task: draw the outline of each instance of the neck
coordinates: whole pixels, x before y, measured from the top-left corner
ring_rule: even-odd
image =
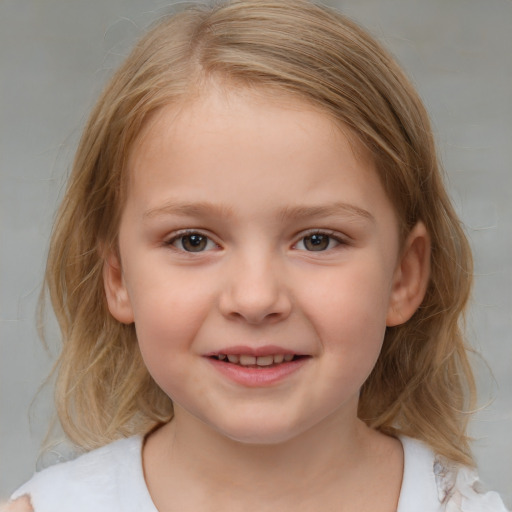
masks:
[[[234,503],[254,503],[258,505],[254,510],[265,510],[265,499],[272,510],[314,510],[314,497],[329,496],[335,489],[337,494],[348,496],[358,490],[364,490],[364,483],[370,478],[375,482],[376,468],[380,467],[375,458],[383,457],[382,435],[368,428],[353,415],[350,421],[335,414],[327,418],[320,424],[293,438],[277,444],[258,445],[239,442],[226,437],[177,407],[174,420],[158,430],[148,438],[144,451],[145,470],[148,487],[157,507],[165,510],[164,504],[170,501],[179,509],[180,494],[188,497],[180,506],[184,509],[217,510],[224,508],[230,509],[226,496]],[[192,494],[198,508],[191,507],[190,500]],[[275,508],[281,500],[284,505]]]

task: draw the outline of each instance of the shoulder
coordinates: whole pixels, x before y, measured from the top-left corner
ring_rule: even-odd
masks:
[[[422,512],[426,511],[453,512],[508,512],[497,492],[485,492],[474,469],[452,463],[443,457],[434,454],[430,448],[422,442],[402,436],[401,440],[404,450],[404,472],[398,512]]]
[[[71,461],[57,464],[37,473],[25,484],[14,493],[11,499],[15,500],[23,496],[28,496],[35,512],[86,511],[94,510],[98,512],[133,509],[123,504],[127,501],[134,506],[141,498],[146,499],[147,489],[144,482],[141,454],[142,438],[138,436],[120,440],[85,454]],[[139,510],[148,510],[142,506]]]

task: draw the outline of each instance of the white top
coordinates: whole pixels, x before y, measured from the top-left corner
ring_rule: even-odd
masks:
[[[35,512],[158,512],[152,501],[144,479],[142,460],[142,436],[136,436],[120,440],[85,454],[72,461],[58,464],[35,474],[30,480],[13,494],[12,499],[28,494]],[[483,493],[478,491],[478,478],[475,472],[465,467],[457,468],[434,454],[424,443],[403,436],[401,440],[404,450],[404,474],[397,512],[508,512],[498,494],[494,492]]]

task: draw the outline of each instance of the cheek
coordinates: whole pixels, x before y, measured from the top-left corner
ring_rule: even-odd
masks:
[[[385,332],[390,288],[389,273],[378,271],[378,265],[362,265],[353,265],[346,269],[339,269],[332,273],[316,277],[309,288],[307,301],[310,307],[304,308],[308,313],[309,321],[313,324],[325,351],[331,352],[334,357],[343,359],[350,358],[354,364],[363,364],[367,361],[375,361],[378,356]]]
[[[148,300],[137,304],[135,311],[135,327],[139,346],[143,360],[150,374],[161,389],[174,401],[180,404],[183,400],[182,394],[184,389],[201,386],[197,381],[197,375],[190,371],[194,349],[194,341],[206,315],[204,304],[199,301],[192,295],[186,295],[181,298],[174,293],[162,295],[158,293],[152,293]]]
[[[138,342],[144,359],[151,373],[152,368],[172,364],[176,358],[185,354],[189,351],[197,334],[209,313],[212,300],[207,291],[207,287],[194,284],[194,280],[179,275],[163,277],[161,273],[159,279],[149,278],[136,282],[128,292],[131,299]]]

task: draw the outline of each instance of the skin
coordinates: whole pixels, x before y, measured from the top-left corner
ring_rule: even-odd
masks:
[[[141,353],[154,380],[175,402],[174,420],[148,437],[143,452],[145,476],[150,493],[158,510],[238,510],[242,502],[245,510],[317,511],[320,498],[323,510],[395,510],[401,485],[403,458],[400,442],[369,429],[357,417],[358,392],[378,359],[386,327],[405,322],[421,303],[428,279],[429,238],[420,222],[400,247],[397,217],[375,171],[374,163],[327,116],[296,100],[246,92],[231,92],[213,87],[208,94],[178,110],[168,106],[152,119],[134,149],[129,162],[129,188],[119,232],[119,255],[107,255],[104,273],[106,294],[111,314],[123,323],[135,323]],[[259,347],[270,344],[307,357],[299,369],[273,385],[250,387],[236,383],[217,370],[206,355],[237,345]],[[190,233],[203,237],[204,250],[190,253]],[[320,236],[323,250],[311,250],[312,234]]]
[[[0,512],[33,512],[33,509],[31,505],[30,500],[28,496],[23,496],[12,502],[8,503],[0,504]]]

